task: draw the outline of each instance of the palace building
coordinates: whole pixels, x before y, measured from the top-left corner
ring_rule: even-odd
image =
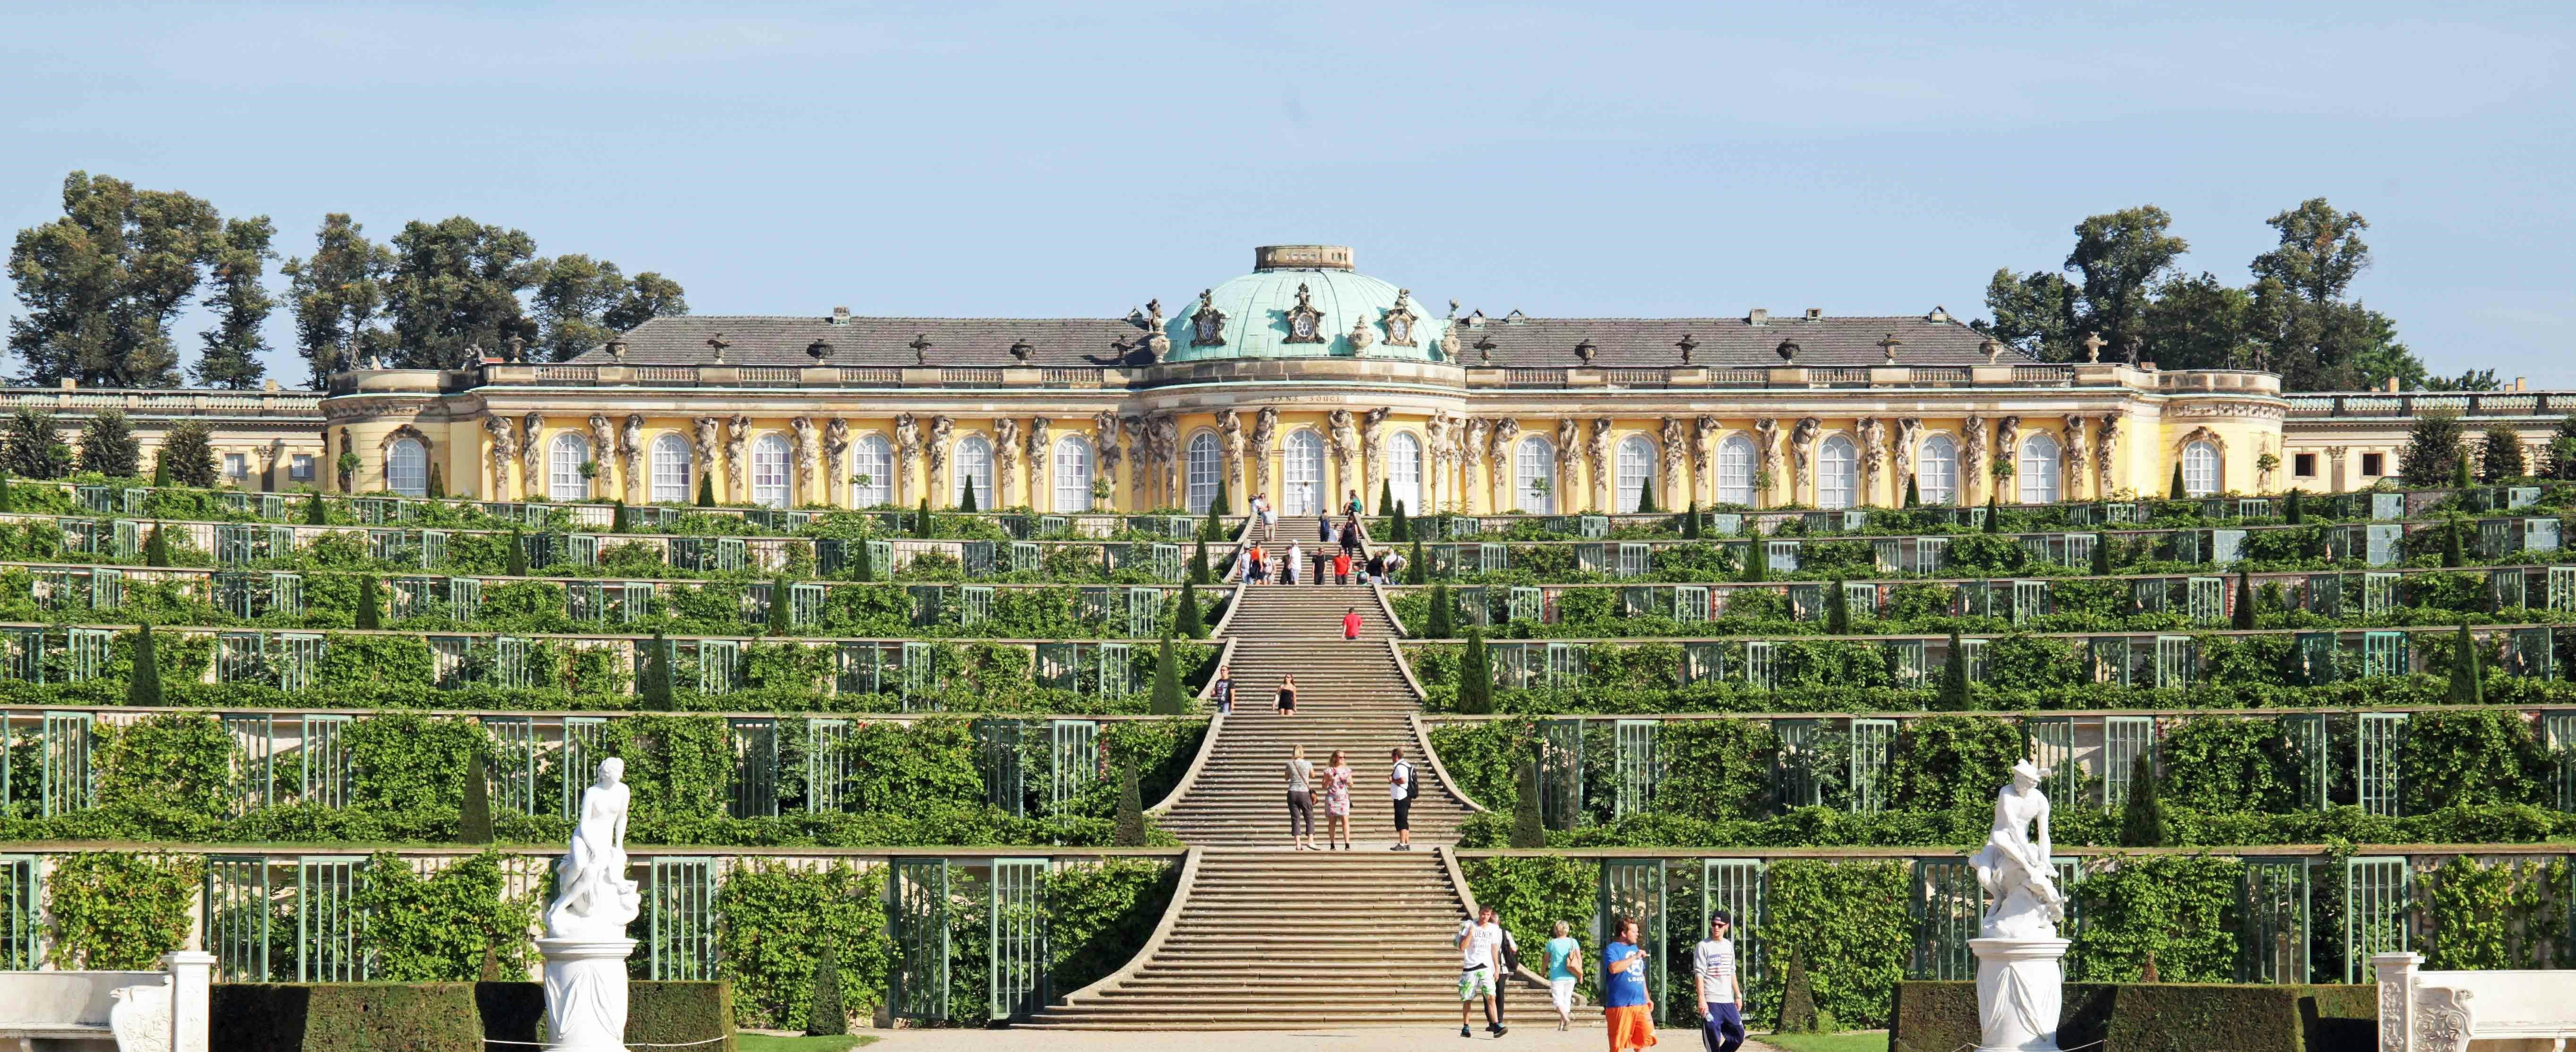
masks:
[[[1259,247],[1251,272],[1116,318],[896,318],[830,314],[660,318],[566,364],[534,364],[498,353],[446,370],[358,370],[336,376],[327,395],[221,395],[256,409],[240,420],[215,412],[226,471],[249,488],[426,494],[435,472],[447,496],[686,503],[708,479],[718,502],[793,506],[955,505],[971,486],[978,506],[1056,513],[1206,507],[1222,484],[1237,512],[1255,492],[1292,514],[1390,490],[1418,511],[1567,513],[1634,510],[1650,491],[1656,506],[1892,506],[1912,476],[1925,503],[2032,503],[2166,492],[2175,463],[2192,495],[2360,489],[2393,472],[2411,414],[2438,404],[2515,425],[2535,448],[2576,398],[2542,393],[2283,395],[2274,374],[2105,362],[2042,364],[1985,337],[1943,309],[1893,317],[1840,317],[1821,312],[1660,319],[1499,317],[1429,304],[1406,288],[1359,272],[1345,246]],[[147,395],[64,392],[67,427],[88,407]],[[20,404],[52,404],[51,392],[15,392]]]

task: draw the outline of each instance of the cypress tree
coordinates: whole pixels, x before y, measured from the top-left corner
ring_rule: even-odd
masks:
[[[479,747],[469,754],[465,772],[457,842],[465,844],[488,844],[494,841],[493,822],[490,805],[486,757]]]
[[[1767,557],[1766,542],[1758,535],[1745,542],[1741,579],[1746,582],[1761,582],[1767,579]]]
[[[1188,565],[1186,581],[1190,583],[1211,583],[1212,577],[1207,550],[1206,537],[1203,533],[1194,543],[1193,553]]]
[[[425,496],[431,499],[443,499],[447,496],[444,485],[442,471],[440,465],[433,463],[429,469]]]
[[[354,627],[360,630],[375,630],[381,628],[380,601],[377,580],[373,573],[360,576],[356,605]]]
[[[1638,505],[1635,511],[1641,514],[1652,514],[1657,512],[1653,487],[1653,479],[1650,475],[1641,481],[1641,485]]]
[[[2141,750],[2132,762],[2128,791],[2121,818],[2119,831],[2122,847],[2157,847],[2169,845],[2173,839],[2169,815],[2160,795],[2160,788],[2154,768],[2151,750]]]
[[[1826,601],[1827,634],[1836,636],[1847,635],[1851,632],[1849,604],[1844,591],[1844,582],[1837,580],[1830,583]]]
[[[844,541],[845,553],[855,549],[854,553],[848,556],[851,569],[851,581],[862,583],[870,583],[874,581],[874,567],[866,539],[860,538]]]
[[[1906,479],[1906,485],[1904,493],[1904,507],[1910,509],[1919,507],[1921,502],[1918,483],[1915,475],[1909,474]]]
[[[2303,490],[2294,488],[2288,495],[2285,516],[2285,521],[2291,525],[2298,525],[2303,524],[2304,513],[2303,502]]]
[[[2462,619],[2457,650],[2453,657],[2449,699],[2453,704],[2484,705],[2482,676],[2477,645],[2467,621]]]
[[[505,542],[507,549],[505,553],[505,576],[522,577],[529,575],[529,565],[525,545],[519,532],[513,529],[506,535]]]
[[[1988,534],[1997,534],[2001,533],[2000,524],[1999,493],[1990,493],[1989,501],[1982,531]]]
[[[701,472],[696,500],[696,506],[704,508],[712,508],[717,506],[712,485],[712,475]]]
[[[621,498],[613,498],[612,503],[612,533],[623,533],[628,532],[628,511]]]
[[[1120,765],[1120,783],[1113,836],[1113,845],[1123,847],[1144,847],[1147,839],[1138,773],[1134,762],[1131,758]]]
[[[2527,472],[2524,453],[2517,432],[2511,427],[2499,424],[2486,431],[2480,463],[2482,480],[2489,484],[2500,484],[2510,479],[2526,476]]]
[[[1382,478],[1380,492],[1378,496],[1378,510],[1380,515],[1384,516],[1394,514],[1395,503],[1392,492],[1391,479]]]
[[[1176,631],[1184,637],[1191,639],[1204,639],[1207,633],[1195,591],[1196,581],[1185,581],[1181,594],[1176,620]]]
[[[146,541],[146,565],[152,567],[166,567],[170,565],[170,554],[167,540],[160,524],[156,521],[151,528]]]
[[[151,485],[156,488],[165,488],[170,486],[170,473],[167,458],[156,453],[154,470]]]
[[[1701,538],[1702,532],[1700,511],[1695,498],[1690,501],[1679,533],[1684,540],[1696,540]]]
[[[920,502],[915,523],[915,534],[917,538],[927,539],[933,537],[933,526],[928,498],[924,497]]]
[[[2250,570],[2240,569],[2235,607],[2232,616],[2232,628],[2239,630],[2253,630],[2256,626],[2256,595],[2250,576]]]
[[[979,510],[973,477],[969,475],[963,479],[962,489],[958,503],[957,510],[961,513],[975,513]]]
[[[1453,638],[1455,631],[1454,622],[1451,610],[1451,597],[1446,583],[1433,585],[1429,597],[1429,610],[1422,633],[1424,638],[1435,639]]]
[[[1231,504],[1226,478],[1220,473],[1214,494],[1208,506],[1202,536],[1207,539],[1225,539],[1223,517],[1231,513]]]
[[[14,496],[9,485],[8,476],[5,471],[0,471],[0,513],[15,512]]]
[[[1540,802],[1538,762],[1534,757],[1517,765],[1518,788],[1513,810],[1514,821],[1509,845],[1514,848],[1545,848],[1546,837]]]
[[[1424,556],[1424,550],[1421,538],[1417,535],[1413,538],[1411,551],[1405,567],[1407,585],[1421,585],[1427,582],[1427,566]]]
[[[2446,523],[2441,565],[2447,568],[2464,566],[2464,553],[2459,521],[2454,517]]]
[[[662,632],[657,630],[651,639],[642,681],[638,685],[638,708],[645,711],[673,711],[675,707],[669,646]]]
[[[842,996],[836,949],[826,940],[816,948],[805,1031],[806,1036],[834,1036],[849,1034],[848,1019]]]
[[[1390,536],[1386,539],[1391,543],[1400,543],[1411,535],[1411,529],[1407,517],[1407,509],[1403,502],[1399,501],[1394,504],[1390,518]]]
[[[1479,628],[1469,627],[1465,651],[1461,661],[1457,709],[1462,714],[1474,715],[1489,714],[1492,709],[1492,676],[1487,648]]]
[[[2187,490],[2185,486],[2182,465],[2177,461],[2173,466],[2170,479],[2168,499],[2178,501],[2187,499]]]
[[[2109,533],[2096,535],[2091,561],[2091,573],[2096,576],[2107,576],[2113,573],[2113,562],[2111,549],[2116,541]]]
[[[1177,673],[1173,634],[1168,628],[1161,636],[1150,706],[1150,712],[1159,715],[1181,715],[1185,704]]]
[[[792,631],[792,584],[783,574],[774,579],[770,588],[768,607],[767,629],[771,636],[786,636]]]
[[[328,524],[327,511],[321,494],[317,491],[310,494],[304,508],[305,524],[319,526]]]
[[[137,707],[158,707],[163,704],[161,678],[158,670],[156,649],[151,623],[141,623],[133,647],[132,663],[127,694],[127,705]]]
[[[2454,459],[2454,470],[2451,482],[2452,487],[2456,489],[2469,489],[2475,484],[2470,466],[2468,455],[2464,447]]]
[[[1951,634],[1934,708],[1938,711],[1961,712],[1971,708],[1968,664],[1963,639],[1955,629]]]

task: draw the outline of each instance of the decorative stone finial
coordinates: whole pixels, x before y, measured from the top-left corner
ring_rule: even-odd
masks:
[[[1885,365],[1896,365],[1898,360],[1897,348],[1903,345],[1903,341],[1897,338],[1893,332],[1888,332],[1878,344],[1883,349]]]
[[[1308,284],[1301,282],[1296,288],[1297,303],[1285,313],[1289,332],[1283,343],[1326,343],[1327,338],[1321,329],[1322,313],[1311,305],[1311,290]]]
[[[1579,342],[1574,348],[1574,352],[1578,358],[1587,365],[1592,362],[1597,352],[1596,346],[1588,338]]]
[[[1682,363],[1686,365],[1691,364],[1695,348],[1699,345],[1695,338],[1692,334],[1687,333],[1674,345],[1680,350]]]
[[[526,342],[524,338],[515,334],[509,338],[508,342],[510,361],[519,362],[525,361],[525,354]]]
[[[1801,347],[1793,341],[1785,339],[1776,346],[1775,351],[1782,360],[1787,363],[1794,363]]]
[[[907,345],[916,352],[916,365],[927,365],[927,351],[934,345],[925,332],[917,335],[915,340]]]
[[[1375,341],[1375,335],[1369,328],[1364,318],[1355,318],[1351,329],[1345,338],[1355,353],[1364,353]]]
[[[2088,362],[2098,363],[2100,359],[2100,349],[2109,342],[2100,337],[2098,331],[2088,331],[2080,342],[2086,352]]]
[[[628,343],[623,337],[610,339],[607,344],[607,351],[614,360],[622,363],[627,355]]]
[[[1222,346],[1225,342],[1222,331],[1227,315],[1212,306],[1212,289],[1202,291],[1199,307],[1190,317],[1193,347]]]
[[[1980,350],[1985,354],[1988,365],[1999,365],[2004,346],[2001,342],[1991,339],[1987,339],[1980,342]]]
[[[1028,362],[1033,354],[1034,347],[1023,339],[1014,342],[1009,349],[1009,353],[1017,360],[1023,363]]]
[[[1490,352],[1497,346],[1489,334],[1480,338],[1474,346],[1479,352],[1480,364],[1489,365],[1493,364]]]
[[[724,335],[719,332],[704,342],[713,352],[713,363],[719,365],[726,364],[725,357],[725,351],[731,345],[724,339]]]
[[[834,355],[835,349],[831,343],[819,339],[810,343],[806,349],[806,353],[819,363],[827,361]]]

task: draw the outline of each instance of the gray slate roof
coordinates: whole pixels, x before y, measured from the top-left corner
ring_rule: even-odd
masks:
[[[839,325],[827,317],[693,315],[651,320],[626,334],[630,365],[711,364],[715,353],[706,341],[720,335],[727,344],[726,361],[738,365],[799,366],[817,364],[806,348],[818,340],[832,345],[831,365],[894,366],[916,364],[913,341],[928,337],[928,365],[987,366],[1018,364],[1009,349],[1017,341],[1031,345],[1030,365],[1064,367],[1147,364],[1141,344],[1147,332],[1139,323],[1120,319],[1040,318],[914,318],[854,317]],[[1718,368],[1783,365],[1775,349],[1784,339],[1800,346],[1796,364],[1808,366],[1867,366],[1885,361],[1879,342],[1891,332],[1900,340],[1899,364],[1933,366],[1983,364],[1982,335],[1960,322],[1930,322],[1921,317],[1827,317],[1813,322],[1792,316],[1754,325],[1741,318],[1558,318],[1488,319],[1472,326],[1458,321],[1458,362],[1482,365],[1490,342],[1490,362],[1504,367],[1569,367],[1583,365],[1574,348],[1588,339],[1596,350],[1591,364],[1602,367],[1680,366],[1679,342],[1687,336],[1696,342],[1691,364]],[[603,348],[575,359],[597,365],[612,360]],[[2033,360],[2008,348],[2001,360],[2009,364]]]

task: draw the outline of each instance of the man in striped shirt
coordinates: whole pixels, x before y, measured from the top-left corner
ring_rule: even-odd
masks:
[[[1733,943],[1728,936],[1732,919],[1726,910],[1718,910],[1711,915],[1709,938],[1697,944],[1692,955],[1692,966],[1698,1001],[1703,1011],[1703,1039],[1707,1052],[1736,1052],[1746,1039],[1742,1013],[1744,996],[1736,969]]]

